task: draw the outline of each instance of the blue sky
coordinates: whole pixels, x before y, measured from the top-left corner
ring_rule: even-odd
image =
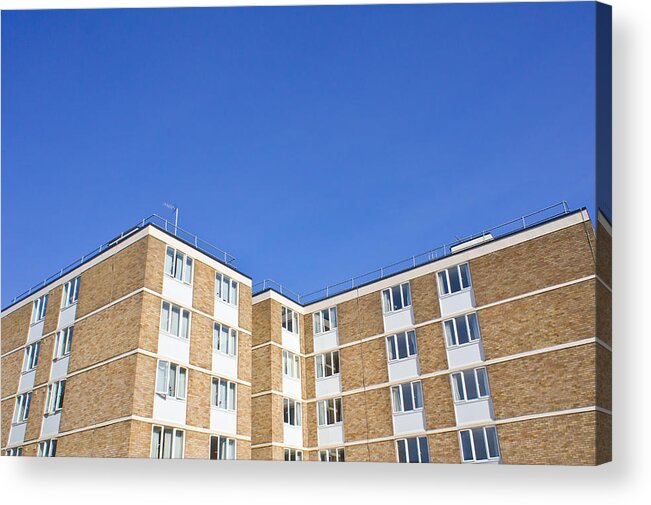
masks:
[[[594,218],[595,152],[594,7],[592,3],[201,9],[24,11],[2,12],[2,303],[150,214],[172,215],[161,203],[172,200],[180,206],[180,225],[234,254],[239,268],[257,281],[269,276],[300,292],[311,291],[565,199],[574,207],[586,206]]]

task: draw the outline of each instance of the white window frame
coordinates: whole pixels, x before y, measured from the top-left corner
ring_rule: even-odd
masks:
[[[381,295],[382,301],[383,313],[388,314],[401,311],[410,308],[412,305],[411,291],[409,282],[405,282],[383,290]],[[400,299],[400,307],[394,309],[396,292],[393,291],[397,289]]]
[[[12,424],[21,424],[28,421],[31,399],[31,392],[27,392],[20,395],[16,396],[14,415],[12,420]]]
[[[429,441],[427,436],[418,436],[416,437],[410,437],[400,438],[396,440],[396,458],[398,463],[428,463],[431,461],[429,447]],[[416,440],[417,455],[418,461],[410,461],[412,454],[411,455],[408,440]],[[427,452],[427,461],[423,461],[423,448],[421,445],[421,440],[425,440],[425,445]],[[405,461],[401,461],[400,454],[400,449],[401,445],[404,447]]]
[[[476,312],[471,312],[466,314],[465,314],[443,321],[443,328],[445,337],[446,347],[449,349],[462,347],[481,340],[481,333],[479,325],[478,317]],[[468,342],[459,343],[459,326],[461,320],[465,326],[465,330],[468,337]]]
[[[405,332],[400,332],[386,337],[387,357],[389,362],[393,362],[400,361],[411,358],[418,355],[416,336],[415,330],[410,330]],[[400,340],[404,340],[404,347],[406,350],[406,355],[401,357],[400,354],[401,347],[400,346]]]
[[[189,340],[191,332],[191,322],[192,316],[191,311],[171,302],[163,300],[161,307],[161,312],[160,331],[168,335],[184,340]],[[172,322],[173,318],[172,316],[174,309],[178,309],[179,313],[178,320],[178,334],[171,333],[172,327]],[[184,331],[184,318],[187,319],[187,326],[185,330],[186,335],[183,335]],[[167,309],[167,320],[166,322],[164,316]]]
[[[12,448],[6,449],[5,454],[6,456],[10,456],[14,457],[18,456],[22,456],[22,447],[14,447],[16,448]]]
[[[165,275],[170,278],[188,285],[193,285],[194,265],[194,260],[190,256],[183,252],[168,245],[166,249],[164,268]],[[180,266],[180,273],[179,270],[179,264]]]
[[[35,342],[25,347],[24,357],[22,369],[22,373],[26,373],[35,370],[37,366],[38,362],[39,355],[40,349],[40,342]]]
[[[220,323],[215,322],[213,330],[213,352],[217,352],[232,357],[237,355],[238,339],[238,333],[236,329]]]
[[[55,457],[57,445],[57,439],[50,439],[39,442],[38,447],[37,457]]]
[[[283,420],[284,424],[291,426],[295,426],[300,427],[302,424],[302,405],[300,401],[288,398],[283,398]]]
[[[237,384],[233,381],[219,377],[213,377],[211,383],[211,406],[218,409],[233,412],[237,410]],[[224,383],[224,387],[220,386]]]
[[[33,304],[31,320],[31,325],[36,324],[45,319],[46,313],[47,308],[48,294],[46,294],[33,301]]]
[[[483,427],[467,429],[459,431],[459,443],[461,455],[461,459],[463,463],[497,461],[501,459],[501,452],[499,446],[499,440],[495,426],[487,426]],[[477,459],[477,448],[475,438],[477,431],[483,431],[483,440],[487,458],[483,459]],[[472,459],[466,459],[463,446],[463,434],[468,434],[472,455]],[[488,433],[491,430],[494,434],[497,452],[497,455],[491,455]],[[477,444],[481,442],[478,440]]]
[[[211,435],[210,440],[209,459],[214,460],[236,460],[236,449],[237,451],[236,440],[233,438],[225,437],[221,435]],[[213,440],[217,447],[216,458],[212,458],[213,452]]]
[[[338,320],[337,307],[333,306],[313,313],[313,319],[314,335],[330,332],[338,328]],[[326,325],[330,328],[325,329]],[[327,325],[325,324],[327,320]]]
[[[319,461],[324,462],[345,462],[345,447],[339,447],[337,448],[332,448],[319,450]]]
[[[66,380],[64,379],[59,381],[49,384],[47,390],[47,394],[44,413],[46,415],[51,415],[60,412],[63,406],[65,390]]]
[[[315,355],[315,376],[317,380],[329,378],[340,374],[340,355],[339,350],[337,350]],[[328,374],[329,369],[333,372]],[[330,361],[330,365],[328,365],[328,361]]]
[[[80,280],[80,276],[77,277],[65,283],[63,287],[61,306],[62,309],[69,307],[77,303],[78,299],[79,286]]]
[[[474,369],[464,370],[450,374],[455,403],[467,403],[486,399],[490,397],[490,390],[487,371],[486,367],[479,367]],[[469,385],[468,380],[473,381],[477,397],[475,398],[469,398],[468,389]],[[481,378],[483,375],[483,389],[482,386]]]
[[[172,362],[164,360],[158,360],[157,364],[155,392],[163,397],[183,401],[187,399],[188,379],[188,369]]]
[[[291,352],[283,349],[282,352],[282,363],[283,375],[284,375],[293,379],[300,379],[300,358],[298,355]]]
[[[216,272],[215,283],[215,297],[224,303],[234,306],[238,306],[239,288],[239,283],[232,278],[219,272]]]
[[[287,307],[283,306],[281,308],[281,322],[282,328],[291,333],[296,334],[300,334],[299,325],[299,316],[297,312]]]
[[[70,354],[71,347],[71,343],[73,336],[73,326],[69,326],[61,330],[56,333],[53,359],[55,360],[63,358]]]
[[[303,451],[298,449],[288,448],[284,448],[284,460],[287,461],[303,461]]]
[[[449,296],[468,290],[472,288],[472,281],[470,271],[469,263],[462,263],[437,272],[437,282],[439,290],[439,297],[443,298]],[[456,275],[461,289],[454,291],[452,291],[451,275]],[[462,270],[464,270],[467,274],[467,285],[464,285]]]
[[[333,426],[341,424],[343,421],[343,401],[341,397],[340,397],[317,401],[317,423],[319,427]],[[334,422],[328,422],[328,418],[331,411]]]
[[[153,425],[152,430],[150,452],[150,458],[155,459],[180,459],[184,458],[185,438],[185,430],[159,425]],[[166,443],[165,434],[167,433],[171,433],[171,446],[169,449],[169,456],[166,456]],[[157,430],[160,434],[158,447],[155,446],[156,442],[156,434]],[[179,435],[180,433],[181,446],[179,447]]]
[[[393,410],[393,414],[422,411],[424,407],[424,401],[421,381],[417,380],[396,385],[391,387],[391,394]],[[405,407],[405,394],[409,394],[411,397],[412,408],[407,410]],[[420,406],[417,406],[417,399],[420,398]]]

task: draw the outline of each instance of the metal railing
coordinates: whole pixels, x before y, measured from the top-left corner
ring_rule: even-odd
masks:
[[[92,251],[82,256],[42,281],[12,299],[10,305],[22,300],[52,282],[62,277],[76,268],[95,257],[107,249],[121,242],[144,227],[151,224],[172,234],[184,242],[196,248],[234,268],[232,264],[235,260],[235,257],[207,241],[200,238],[196,235],[175,225],[175,224],[156,214],[153,214],[148,217],[141,220],[136,225],[109,241],[101,244]]]
[[[299,294],[270,279],[266,279],[253,285],[253,295],[268,289],[273,289],[300,304],[313,303],[360,286],[445,257],[453,253],[452,248],[461,244],[483,237],[498,238],[542,223],[567,214],[571,212],[566,201],[562,201],[556,204],[552,205],[466,237],[442,245],[419,254],[404,259],[332,285],[328,285],[318,290],[303,294]]]

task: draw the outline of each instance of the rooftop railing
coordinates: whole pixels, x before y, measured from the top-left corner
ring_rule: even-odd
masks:
[[[453,253],[452,248],[473,240],[483,238],[495,239],[545,222],[567,214],[571,212],[566,201],[562,201],[556,204],[552,205],[466,237],[450,242],[416,255],[395,262],[371,271],[305,294],[299,294],[271,279],[266,279],[253,285],[253,295],[257,294],[268,289],[272,289],[300,304],[314,303],[332,296],[424,264],[443,258]]]
[[[90,252],[82,256],[42,281],[12,299],[10,306],[24,299],[51,283],[62,277],[76,268],[100,254],[109,248],[121,242],[133,234],[151,224],[172,234],[181,240],[214,258],[234,268],[233,264],[235,257],[207,241],[202,239],[196,235],[175,225],[175,224],[156,214],[152,215],[139,221],[136,225],[109,241],[101,244],[96,248]]]

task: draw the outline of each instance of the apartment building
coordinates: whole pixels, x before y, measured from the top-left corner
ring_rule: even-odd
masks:
[[[2,448],[5,454],[73,456],[154,457],[343,462],[484,463],[594,465],[611,460],[611,327],[610,223],[599,214],[596,229],[584,209],[530,222],[514,232],[483,234],[398,270],[311,297],[297,296],[280,287],[260,286],[252,296],[252,281],[228,262],[148,222],[76,268],[2,311]]]

